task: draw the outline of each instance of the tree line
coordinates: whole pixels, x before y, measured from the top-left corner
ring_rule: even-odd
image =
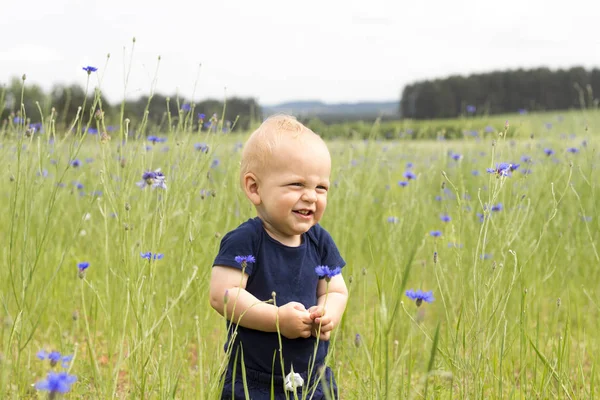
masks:
[[[405,118],[421,119],[442,118],[452,118],[463,115],[478,115],[538,111],[561,110],[584,107],[597,107],[600,90],[600,69],[587,70],[581,66],[568,69],[551,70],[547,68],[509,70],[470,75],[466,77],[456,75],[441,79],[420,81],[407,85],[403,90],[400,103],[400,113]]]
[[[169,132],[172,128],[185,120],[188,129],[195,130],[202,128],[218,127],[224,131],[249,129],[254,121],[262,119],[261,108],[254,98],[230,98],[225,101],[209,99],[194,103],[182,97],[159,94],[141,96],[135,100],[128,100],[112,105],[102,93],[91,89],[87,94],[84,88],[76,84],[66,85],[58,84],[53,86],[49,92],[45,92],[38,84],[28,84],[24,78],[14,78],[6,85],[0,85],[0,127],[15,123],[39,124],[43,118],[46,125],[48,117],[52,114],[57,130],[66,131],[77,118],[79,108],[86,104],[84,114],[79,118],[85,126],[89,120],[94,120],[91,113],[102,112],[107,125],[117,130],[122,120],[129,119],[129,129],[134,131],[141,126],[146,126],[146,134]]]

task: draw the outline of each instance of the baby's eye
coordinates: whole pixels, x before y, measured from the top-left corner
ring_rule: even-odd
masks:
[[[327,186],[319,185],[321,186],[317,186],[318,191],[319,190],[326,191],[328,190],[328,187]]]
[[[296,183],[291,183],[290,186],[295,186],[302,187],[303,185],[303,184],[299,182],[294,182]]]

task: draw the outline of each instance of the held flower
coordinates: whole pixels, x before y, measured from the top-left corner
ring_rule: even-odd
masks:
[[[328,282],[335,276],[340,274],[341,272],[341,267],[330,268],[329,266],[322,266],[320,265],[315,268],[315,272],[321,280],[323,278]]]
[[[235,257],[235,261],[244,269],[246,268],[248,263],[255,263],[256,261],[254,256],[250,255],[245,255],[247,256],[237,256]]]

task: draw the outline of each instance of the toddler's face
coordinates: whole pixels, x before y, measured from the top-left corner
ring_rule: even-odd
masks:
[[[311,139],[303,142],[296,140],[288,140],[279,145],[264,171],[258,177],[258,192],[262,203],[256,208],[265,228],[271,237],[288,246],[299,246],[302,235],[320,221],[327,204],[327,194],[330,184],[329,180],[331,168],[331,162],[329,153],[325,145],[319,141]]]

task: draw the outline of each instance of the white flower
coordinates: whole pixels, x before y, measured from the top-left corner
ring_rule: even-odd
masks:
[[[295,391],[296,388],[299,387],[303,386],[304,382],[303,378],[298,373],[294,373],[293,370],[285,377],[285,389],[288,391]]]

